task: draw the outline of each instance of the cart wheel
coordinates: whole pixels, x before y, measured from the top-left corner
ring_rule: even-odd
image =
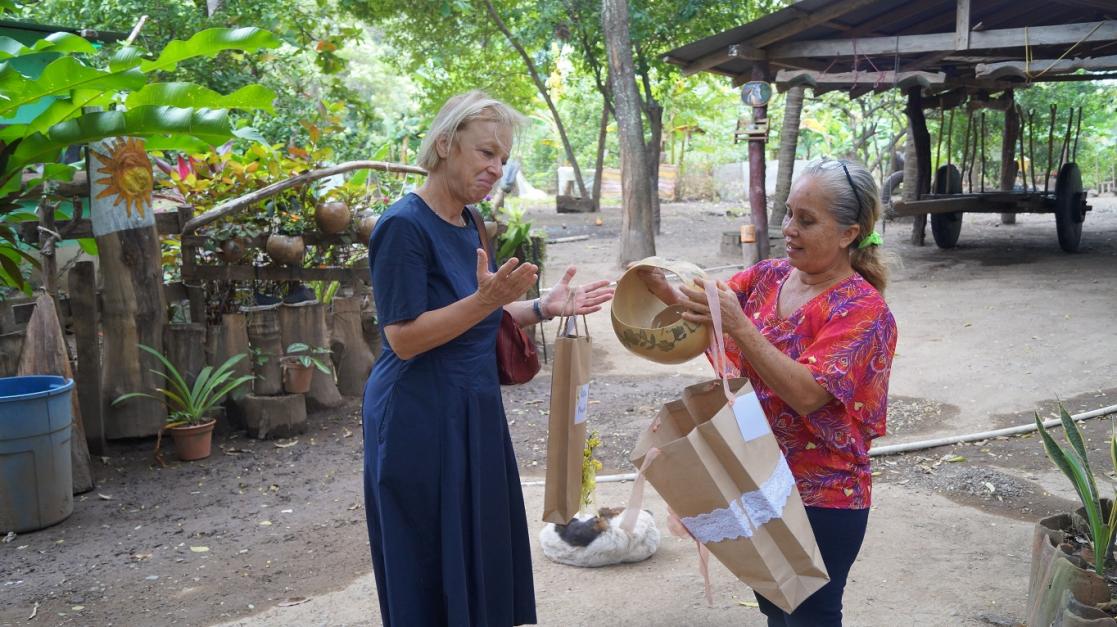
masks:
[[[1085,196],[1082,186],[1080,171],[1077,165],[1072,162],[1064,164],[1058,174],[1055,187],[1055,213],[1058,239],[1060,247],[1067,252],[1077,252],[1079,248],[1082,226],[1085,216]]]
[[[938,247],[944,249],[952,248],[957,244],[962,224],[963,211],[946,213],[935,213],[930,215],[933,238]],[[934,182],[934,194],[957,194],[962,192],[962,182],[961,173],[952,163],[938,167]]]

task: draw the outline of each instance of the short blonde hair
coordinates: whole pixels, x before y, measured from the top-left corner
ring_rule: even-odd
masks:
[[[455,134],[469,123],[476,120],[492,121],[517,132],[523,123],[524,116],[508,105],[479,90],[474,90],[469,92],[451,97],[441,108],[421,144],[418,159],[418,165],[429,171],[436,169],[442,160],[437,151],[438,140],[445,136],[449,146],[453,147]]]

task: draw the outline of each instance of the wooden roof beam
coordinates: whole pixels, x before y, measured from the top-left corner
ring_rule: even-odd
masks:
[[[871,89],[876,84],[905,88],[914,84],[925,88],[930,86],[943,84],[946,80],[945,73],[919,72],[904,72],[896,73],[892,71],[874,72],[864,72],[826,73],[808,70],[780,70],[776,76],[776,86],[781,90],[800,85],[815,88],[844,88],[865,85]]]
[[[1065,74],[1079,70],[1098,71],[1106,71],[1117,70],[1117,56],[1108,56],[1104,57],[1064,59],[1060,60],[1045,59],[1039,60],[1032,60],[1029,64],[1022,61],[1011,61],[992,63],[980,63],[975,66],[975,77],[979,79],[993,79],[1014,78],[1025,79],[1038,73]]]
[[[971,0],[957,0],[956,7],[955,50],[967,50],[970,46],[971,12]]]
[[[955,33],[944,33],[849,39],[819,40],[791,42],[771,46],[766,50],[771,60],[819,57],[825,58],[861,56],[883,54],[910,54],[955,51]],[[1107,20],[1098,22],[1033,27],[1026,30],[1030,46],[1059,45],[1071,45],[1085,40],[1096,43],[1104,41],[1117,40],[1117,20]],[[984,31],[971,31],[969,49],[976,50],[1023,47],[1025,39],[1025,28],[1010,28]]]
[[[665,61],[680,65],[683,76],[689,76],[712,68],[734,58],[750,60],[764,60],[767,56],[764,51],[744,44],[729,45],[724,49],[706,55],[690,63],[686,63],[668,56],[664,57]]]
[[[750,39],[746,43],[757,48],[764,48],[774,43],[796,35],[817,26],[825,24],[864,7],[877,3],[880,0],[842,0],[812,13],[806,13],[798,19],[777,27]]]

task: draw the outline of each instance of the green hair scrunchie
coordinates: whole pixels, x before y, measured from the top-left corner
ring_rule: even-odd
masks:
[[[874,230],[870,235],[862,239],[856,248],[863,249],[873,246],[879,246],[883,245],[883,239],[880,233]]]

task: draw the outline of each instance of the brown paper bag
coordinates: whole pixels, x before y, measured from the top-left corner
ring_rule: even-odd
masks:
[[[747,379],[717,379],[686,387],[680,399],[667,403],[640,437],[630,458],[661,495],[687,531],[738,578],[788,613],[830,580],[793,477],[758,401]],[[714,316],[716,354],[724,355],[719,315]],[[643,487],[634,486],[634,494]]]
[[[543,521],[567,525],[580,510],[583,454],[586,442],[586,423],[591,363],[591,342],[583,316],[584,335],[578,334],[575,317],[560,319],[559,330],[554,345],[546,470]]]

